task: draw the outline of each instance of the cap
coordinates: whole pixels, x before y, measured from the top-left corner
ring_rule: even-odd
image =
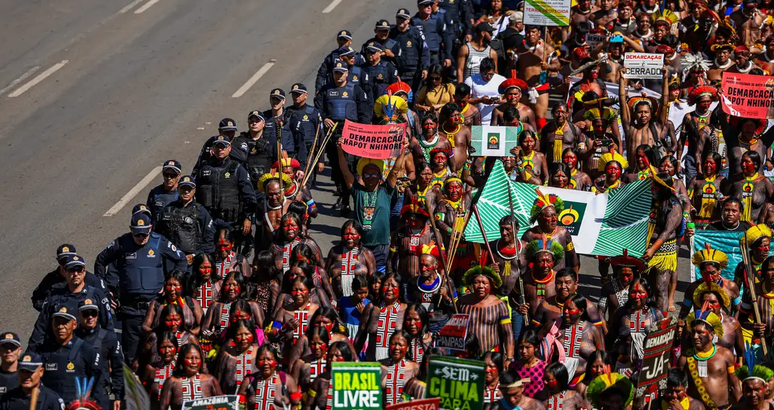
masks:
[[[61,260],[65,258],[67,256],[76,254],[76,248],[71,244],[63,244],[58,247],[56,252],[57,256],[56,255],[57,260]]]
[[[64,266],[66,270],[68,270],[77,267],[83,267],[87,266],[83,258],[77,255],[68,255],[65,261],[64,262]]]
[[[74,321],[78,320],[77,319],[71,312],[69,312],[67,307],[61,307],[59,310],[51,315],[55,318],[57,317],[61,317]]]
[[[337,35],[337,39],[340,38],[344,38],[350,40],[352,40],[352,35],[350,31],[348,30],[340,30]]]
[[[92,299],[87,298],[85,299],[79,303],[78,307],[79,313],[80,311],[91,310],[99,310],[99,305]]]
[[[519,22],[523,22],[523,12],[519,11],[515,11],[517,12],[512,13],[509,17],[510,22],[513,23]]]
[[[406,19],[410,19],[411,17],[411,15],[407,8],[401,8],[397,11],[396,16],[397,17]]]
[[[479,32],[487,32],[492,33],[494,32],[494,28],[487,22],[482,22],[477,25],[476,26],[476,31]]]
[[[20,347],[21,345],[20,339],[18,335],[16,333],[12,332],[4,332],[6,333],[2,333],[2,338],[0,338],[0,345],[5,344],[12,344],[16,346],[16,347]]]
[[[254,117],[258,117],[261,121],[265,121],[265,119],[260,110],[251,110],[247,117],[249,121],[249,119]]]
[[[366,49],[372,53],[376,53],[384,51],[384,48],[380,43],[372,41],[367,44]]]
[[[417,0],[417,5],[425,5],[434,3],[435,0]]]
[[[212,144],[215,145],[220,145],[229,146],[231,143],[228,137],[223,135],[219,135],[213,140]]]
[[[149,217],[153,215],[152,214],[151,212],[145,204],[138,204],[133,207],[132,214],[133,215],[140,213],[148,215]]]
[[[176,160],[169,160],[165,162],[163,166],[163,170],[165,170],[169,169],[174,170],[179,176],[182,172],[182,167],[180,163]],[[236,130],[235,126],[233,130]]]
[[[29,372],[33,372],[43,365],[43,361],[42,357],[38,354],[33,352],[27,352],[21,359],[18,363],[18,368]]]
[[[189,175],[186,175],[182,177],[178,183],[179,186],[188,186],[194,188],[196,188],[196,184],[194,179]]]
[[[342,61],[341,60],[337,60],[335,61],[333,71],[336,72],[347,72],[348,70],[348,65]]]
[[[286,96],[285,91],[279,88],[276,88],[272,90],[270,94],[270,97],[280,97],[284,100]]]
[[[339,57],[345,57],[352,56],[355,54],[355,50],[352,48],[348,46],[343,46],[336,50],[336,54],[337,53]]]
[[[296,83],[292,85],[290,93],[308,93],[307,87],[302,83]]]
[[[388,21],[384,19],[381,19],[376,23],[375,28],[377,30],[390,30],[390,25]]]
[[[236,123],[233,119],[229,118],[225,118],[220,121],[218,128],[219,131],[237,131],[237,128]]]
[[[151,229],[151,217],[142,213],[139,213],[132,216],[131,223],[130,227],[132,234],[149,234]]]

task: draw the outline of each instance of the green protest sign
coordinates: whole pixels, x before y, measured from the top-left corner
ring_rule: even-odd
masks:
[[[485,368],[483,362],[446,357],[430,357],[426,396],[428,398],[440,398],[440,410],[483,410],[483,401],[485,373]]]
[[[381,368],[379,363],[334,362],[332,369],[332,407],[338,410],[382,410]]]

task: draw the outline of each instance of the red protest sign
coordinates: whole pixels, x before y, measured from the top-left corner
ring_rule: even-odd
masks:
[[[406,124],[397,124],[375,125],[354,123],[347,120],[342,131],[342,148],[345,152],[355,156],[376,159],[385,159],[397,157],[400,153],[402,142],[406,134]]]
[[[727,114],[739,117],[761,119],[769,119],[774,118],[774,77],[736,73],[730,73],[726,71],[722,73],[722,101],[723,109]]]
[[[438,347],[465,351],[465,341],[469,325],[470,317],[468,314],[454,314],[451,319],[447,322],[439,332],[436,341]]]
[[[429,398],[431,399],[413,400],[409,402],[402,403],[386,406],[386,410],[438,410],[440,405],[440,398]]]

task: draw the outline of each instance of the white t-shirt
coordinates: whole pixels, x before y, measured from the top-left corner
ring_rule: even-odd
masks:
[[[483,80],[480,73],[478,73],[468,78],[463,82],[471,88],[471,98],[478,98],[488,96],[495,98],[499,98],[500,96],[498,89],[501,83],[505,81],[506,78],[496,73],[488,83]],[[476,105],[481,114],[481,122],[486,125],[490,124],[492,113],[497,104],[488,104],[480,103]]]

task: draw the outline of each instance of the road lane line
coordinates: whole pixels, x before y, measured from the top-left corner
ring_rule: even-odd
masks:
[[[162,166],[157,166],[130,190],[112,207],[102,216],[109,217],[116,214],[130,201],[162,172]]]
[[[34,78],[30,81],[25,84],[12,93],[8,95],[9,98],[13,98],[19,96],[45,79],[60,69],[66,64],[68,63],[68,60],[63,60],[63,61],[54,65]]]
[[[271,67],[276,63],[273,62],[268,62],[263,66],[244,84],[232,95],[232,98],[239,98],[249,90],[262,76],[266,74]]]
[[[150,0],[145,4],[136,10],[135,10],[134,14],[140,14],[147,10],[155,4],[158,3],[159,0]]]
[[[327,14],[333,11],[333,8],[334,10],[336,6],[340,4],[342,0],[333,0],[322,12],[323,14]]]
[[[13,81],[7,86],[1,90],[0,89],[0,94],[4,94],[7,91],[13,88],[28,77],[35,73],[41,67],[39,66],[35,66],[20,76],[20,77]]]
[[[122,14],[123,14],[127,12],[143,1],[145,0],[135,0],[123,8],[117,13]]]

